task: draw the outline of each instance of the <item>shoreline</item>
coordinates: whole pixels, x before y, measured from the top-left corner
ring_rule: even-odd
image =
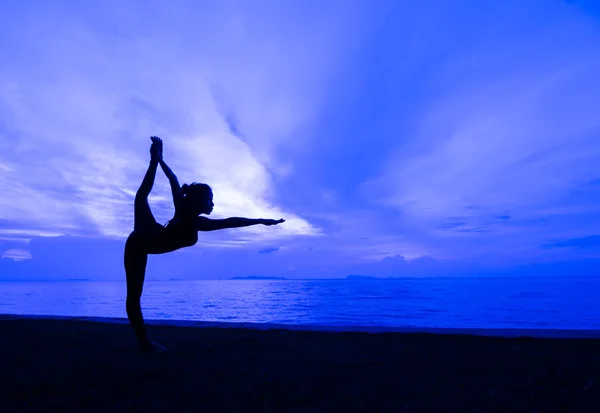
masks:
[[[263,330],[279,330],[317,332],[344,332],[377,334],[386,333],[447,335],[459,335],[506,338],[543,338],[554,339],[558,338],[571,339],[600,339],[600,330],[580,329],[533,329],[511,328],[498,329],[478,328],[447,328],[425,327],[395,327],[373,326],[346,326],[324,325],[233,322],[200,321],[184,320],[154,319],[146,319],[145,323],[150,326],[157,327],[169,326],[176,327],[236,329]],[[65,320],[115,324],[128,324],[128,320],[124,318],[77,316],[25,315],[15,314],[0,314],[0,322],[12,320]]]

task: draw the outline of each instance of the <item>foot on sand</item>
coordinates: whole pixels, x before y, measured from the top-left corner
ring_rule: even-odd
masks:
[[[165,352],[166,350],[167,349],[163,346],[157,343],[150,341],[147,342],[143,344],[140,344],[140,350],[145,353],[150,353]]]

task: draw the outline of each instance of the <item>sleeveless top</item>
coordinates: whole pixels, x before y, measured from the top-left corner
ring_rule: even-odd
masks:
[[[198,240],[198,231],[195,225],[195,219],[183,219],[174,217],[171,221],[168,222],[164,228],[164,236],[178,248],[187,247],[195,245]]]
[[[152,227],[140,232],[135,230],[131,233],[126,242],[126,251],[137,251],[141,253],[152,254],[162,254],[170,252],[186,247],[190,247],[196,244],[198,240],[198,231],[196,227],[194,218],[188,219],[173,218],[166,226],[157,223]]]

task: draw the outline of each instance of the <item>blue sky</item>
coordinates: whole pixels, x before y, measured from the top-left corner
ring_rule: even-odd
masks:
[[[272,275],[301,278],[342,277],[351,274],[390,276],[579,273],[591,276],[600,258],[600,81],[600,5],[593,1],[528,0],[495,2],[451,1],[241,1],[177,1],[41,2],[5,2],[0,20],[0,188],[0,279],[123,279],[122,248],[133,222],[132,199],[148,164],[149,135],[163,137],[165,158],[182,182],[207,182],[215,191],[215,218],[232,216],[286,218],[285,225],[201,233],[196,247],[150,258],[149,279],[198,279],[250,275]],[[160,171],[150,201],[158,221],[165,223],[173,214],[168,183]]]

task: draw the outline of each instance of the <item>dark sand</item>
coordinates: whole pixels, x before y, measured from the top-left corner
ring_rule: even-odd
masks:
[[[74,320],[22,319],[0,319],[0,412],[272,412],[529,412],[600,412],[600,339],[501,338],[458,335],[389,333],[350,333],[157,326],[150,326],[151,336],[169,348],[169,353],[142,355],[137,352],[129,325]]]

